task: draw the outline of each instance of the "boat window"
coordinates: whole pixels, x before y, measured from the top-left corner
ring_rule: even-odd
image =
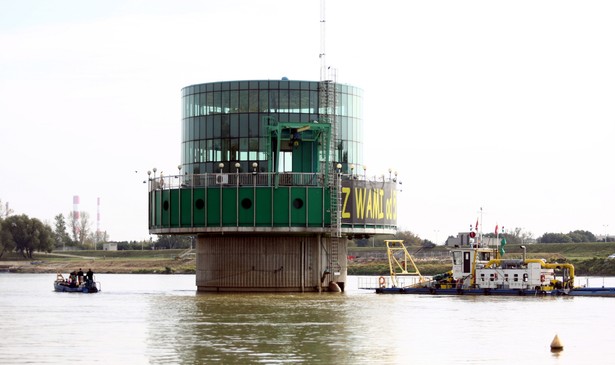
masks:
[[[514,274],[513,277],[513,281],[516,282],[519,280],[518,275],[519,274]]]
[[[480,260],[485,261],[489,261],[490,259],[490,253],[488,252],[481,252]]]
[[[461,251],[453,251],[453,264],[456,265],[461,265],[462,263],[462,256]]]

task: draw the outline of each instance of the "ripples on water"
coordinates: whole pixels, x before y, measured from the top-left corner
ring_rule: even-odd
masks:
[[[268,364],[291,363],[320,364],[558,364],[613,363],[615,358],[613,326],[615,322],[615,298],[489,297],[401,295],[377,295],[371,291],[357,289],[356,278],[351,277],[346,293],[268,294],[196,294],[193,275],[97,275],[103,291],[97,294],[55,293],[52,287],[55,274],[0,274],[0,334],[0,364],[65,364],[71,362],[113,364],[238,364],[257,363]],[[550,352],[549,345],[556,333],[566,348],[559,354]],[[615,287],[615,280],[609,278],[605,285]],[[595,287],[604,284],[601,279],[590,284]]]

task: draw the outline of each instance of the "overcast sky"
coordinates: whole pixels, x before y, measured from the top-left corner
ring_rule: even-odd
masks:
[[[518,226],[538,237],[544,233],[584,229],[599,235],[615,231],[615,21],[615,1],[397,1],[327,0],[326,5],[326,62],[337,71],[337,81],[364,89],[364,149],[368,174],[383,174],[396,169],[403,183],[399,203],[398,227],[439,243],[474,224],[482,206],[484,231],[492,232],[496,224],[511,229]],[[148,240],[146,171],[153,168],[174,174],[180,161],[180,88],[204,82],[257,79],[319,80],[320,65],[320,0],[276,0],[172,1],[146,0],[0,0],[0,199],[18,214],[25,214],[53,224],[53,216],[73,210],[72,195],[80,195],[80,210],[90,213],[93,231],[98,226],[114,240]],[[101,198],[100,219],[97,223],[97,198]]]

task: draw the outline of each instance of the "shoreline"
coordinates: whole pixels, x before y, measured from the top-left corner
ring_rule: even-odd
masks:
[[[40,273],[67,274],[74,270],[82,269],[86,271],[91,268],[95,274],[192,274],[196,273],[196,263],[194,259],[145,260],[99,259],[84,259],[56,260],[50,261],[34,259],[35,260],[0,260],[0,273],[4,272],[13,273]]]

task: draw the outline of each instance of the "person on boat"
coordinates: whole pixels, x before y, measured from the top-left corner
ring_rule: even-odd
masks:
[[[81,284],[83,282],[84,274],[84,273],[80,267],[79,270],[77,274],[78,280],[78,284]]]
[[[74,269],[69,275],[70,280],[70,284],[71,286],[75,286],[77,282],[77,273]]]
[[[90,267],[90,270],[89,268],[86,274],[86,278],[88,282],[89,283],[93,282],[93,277],[94,273],[93,272]]]

